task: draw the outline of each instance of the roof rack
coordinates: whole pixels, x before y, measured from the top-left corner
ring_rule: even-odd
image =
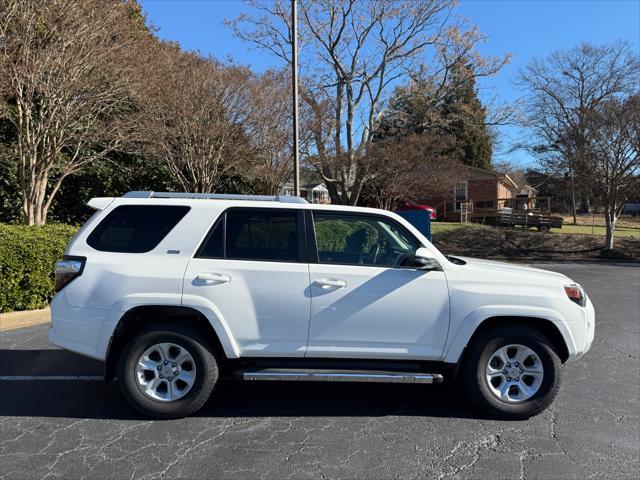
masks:
[[[122,198],[169,198],[192,199],[236,200],[251,201],[268,201],[286,203],[295,203],[304,204],[308,203],[304,198],[300,197],[285,195],[272,196],[262,195],[221,194],[195,193],[173,192],[136,191],[135,191],[131,191],[124,194]]]

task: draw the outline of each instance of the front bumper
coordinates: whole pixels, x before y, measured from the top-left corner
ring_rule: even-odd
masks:
[[[585,307],[581,307],[582,313],[582,318],[570,324],[575,347],[575,352],[570,356],[569,361],[577,360],[589,351],[593,342],[595,333],[595,313],[594,306],[588,298]]]

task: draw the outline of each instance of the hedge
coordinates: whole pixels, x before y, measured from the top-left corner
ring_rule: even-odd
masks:
[[[42,308],[46,306],[53,295],[54,283],[53,271],[55,263],[63,254],[67,243],[77,230],[76,226],[57,224],[40,226],[9,225],[0,223],[0,313],[8,312],[16,310],[24,310]]]

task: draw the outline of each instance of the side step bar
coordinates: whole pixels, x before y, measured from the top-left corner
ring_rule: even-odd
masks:
[[[417,372],[351,370],[279,369],[274,368],[270,369],[265,369],[247,370],[242,372],[241,376],[243,380],[252,381],[315,381],[338,382],[368,382],[391,383],[409,383],[432,384],[442,383],[444,377],[440,374],[436,374]]]

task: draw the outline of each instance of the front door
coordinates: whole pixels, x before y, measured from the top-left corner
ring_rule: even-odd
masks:
[[[422,270],[404,265],[411,263],[412,255],[421,245],[417,239],[401,225],[388,217],[375,215],[313,211],[317,256],[311,251],[310,276],[311,313],[307,357],[326,357],[437,360],[441,358],[449,326],[449,295],[444,271]]]
[[[223,213],[188,266],[184,280],[183,305],[203,308],[209,305],[213,316],[217,316],[235,342],[241,356],[254,357],[304,357],[308,333],[309,307],[310,300],[308,294],[309,277],[302,212],[290,209],[274,208],[230,208]]]

